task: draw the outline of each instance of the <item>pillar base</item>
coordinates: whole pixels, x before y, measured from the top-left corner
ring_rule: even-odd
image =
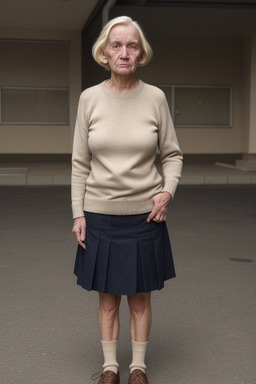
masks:
[[[236,168],[246,171],[256,171],[256,160],[237,160],[235,166],[236,164]]]
[[[238,169],[241,169],[245,171],[256,171],[256,154],[243,154],[243,159],[238,160],[237,159],[235,164]]]

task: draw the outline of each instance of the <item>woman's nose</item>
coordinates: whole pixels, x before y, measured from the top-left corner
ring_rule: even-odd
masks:
[[[127,47],[123,46],[125,47],[122,47],[122,48],[120,56],[122,58],[127,58],[129,55]]]

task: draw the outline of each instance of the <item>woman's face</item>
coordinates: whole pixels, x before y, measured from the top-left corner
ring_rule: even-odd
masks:
[[[108,38],[106,45],[104,49],[103,57],[109,65],[111,72],[118,75],[128,76],[134,74],[138,65],[138,62],[141,56],[141,50],[139,38],[139,34],[136,28],[131,25],[120,24],[113,27],[110,32]]]

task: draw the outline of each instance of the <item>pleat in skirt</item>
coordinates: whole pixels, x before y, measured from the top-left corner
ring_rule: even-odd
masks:
[[[165,222],[159,223],[153,222],[147,223],[146,219],[149,213],[134,215],[110,215],[85,212],[86,222],[86,247],[85,251],[79,244],[77,250],[75,262],[74,272],[77,277],[77,283],[85,289],[89,291],[93,290],[103,293],[107,293],[119,295],[128,295],[162,289],[166,280],[175,277],[175,271],[170,241],[166,224]]]

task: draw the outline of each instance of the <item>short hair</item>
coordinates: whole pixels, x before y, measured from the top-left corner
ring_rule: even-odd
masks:
[[[109,64],[103,59],[103,50],[107,42],[108,37],[111,30],[114,26],[122,24],[125,25],[131,25],[135,27],[139,34],[140,45],[142,52],[140,60],[139,58],[138,66],[145,66],[151,59],[153,55],[152,49],[145,36],[143,31],[138,23],[129,17],[125,16],[121,16],[113,19],[106,23],[97,39],[92,48],[92,53],[93,57],[98,64],[102,66],[107,70],[110,70]]]

